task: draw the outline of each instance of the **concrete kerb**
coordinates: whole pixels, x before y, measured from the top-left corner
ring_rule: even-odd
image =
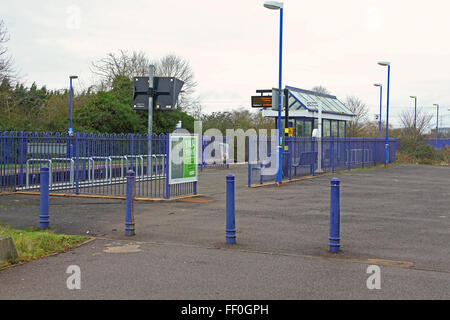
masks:
[[[87,240],[77,245],[77,246],[66,249],[65,250],[52,253],[39,257],[38,259],[54,256],[64,253],[69,252],[69,251],[80,247],[84,245],[94,241],[98,239],[95,237],[89,237]],[[24,262],[20,262],[4,266],[5,267],[0,268],[0,271],[6,269],[16,267],[27,263],[31,261],[22,261]]]
[[[126,200],[126,196],[116,196],[100,195],[78,194],[51,193],[50,191],[49,196],[63,197],[86,198],[112,199]],[[153,198],[139,197],[135,197],[135,201],[163,202],[177,201],[181,199],[191,198],[198,197],[202,197],[202,194],[193,194],[191,195],[187,195],[175,197],[172,197],[168,199],[162,198]],[[40,195],[40,192],[15,191],[17,192],[0,193],[0,195],[12,195],[16,194],[31,195]]]

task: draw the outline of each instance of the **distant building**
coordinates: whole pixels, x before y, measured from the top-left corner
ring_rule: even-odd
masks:
[[[443,127],[438,129],[438,136],[441,137],[450,137],[450,127]],[[436,134],[436,129],[434,128],[435,129],[431,129],[431,134],[434,135]]]

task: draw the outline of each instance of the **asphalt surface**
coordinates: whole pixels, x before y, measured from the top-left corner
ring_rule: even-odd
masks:
[[[200,177],[198,202],[135,202],[136,237],[124,237],[125,201],[117,200],[51,197],[50,217],[55,232],[95,236],[96,240],[68,252],[0,271],[0,299],[298,299],[450,299],[450,167],[400,165],[387,169],[381,168],[340,173],[284,184],[281,188],[274,186],[247,188],[247,166],[241,165],[228,169],[204,170]],[[38,226],[39,197],[30,195],[0,196],[0,221],[16,228]],[[341,252],[337,255],[328,253],[330,179],[337,176],[341,182]],[[237,245],[225,245],[225,177],[230,171],[236,175],[236,207]],[[81,290],[68,290],[66,285],[68,265],[78,265],[81,270]],[[381,269],[381,290],[369,290],[366,285],[368,265],[378,265]]]

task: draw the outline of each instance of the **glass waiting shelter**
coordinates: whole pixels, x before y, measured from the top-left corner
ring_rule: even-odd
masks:
[[[294,128],[294,136],[301,137],[311,137],[313,130],[318,128],[319,111],[317,106],[320,104],[322,107],[322,137],[346,137],[347,126],[347,122],[352,120],[355,115],[335,96],[327,94],[286,86],[289,91],[289,126]],[[275,126],[277,126],[278,111],[267,108],[262,110],[263,116],[275,118]],[[285,113],[283,109],[282,114],[282,132],[284,132],[285,121],[284,117]]]

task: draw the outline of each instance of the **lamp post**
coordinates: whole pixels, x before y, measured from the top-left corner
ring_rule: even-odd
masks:
[[[410,98],[414,98],[415,102],[414,115],[414,129],[416,129],[416,123],[417,107],[417,97],[415,96],[410,96]]]
[[[439,115],[439,105],[437,104],[432,104],[437,107],[437,113],[436,128],[436,140],[435,145],[436,143],[436,150],[438,146],[438,129],[439,125],[438,127]]]
[[[69,75],[70,83],[70,123],[68,131],[69,136],[72,137],[73,135],[72,119],[73,101],[72,94],[73,96],[72,80],[77,78],[79,77],[75,75],[71,75],[70,77]],[[73,158],[73,145],[72,140],[71,138],[70,149],[70,158]]]
[[[278,117],[278,147],[277,151],[278,155],[278,164],[276,178],[277,185],[281,185],[282,181],[282,142],[281,123],[282,93],[282,45],[283,23],[283,3],[274,1],[264,1],[264,7],[269,9],[276,10],[280,9],[280,26],[279,49],[279,83],[278,87],[279,91]]]
[[[382,84],[376,83],[378,84],[374,84],[374,86],[379,87],[380,87],[380,105],[379,122],[379,137],[381,137],[382,123]]]
[[[387,90],[387,102],[386,121],[386,131],[385,150],[385,168],[387,168],[389,164],[389,150],[388,131],[389,109],[389,96],[390,76],[390,62],[389,62],[381,61],[383,62],[378,62],[379,65],[388,67],[388,71]]]

